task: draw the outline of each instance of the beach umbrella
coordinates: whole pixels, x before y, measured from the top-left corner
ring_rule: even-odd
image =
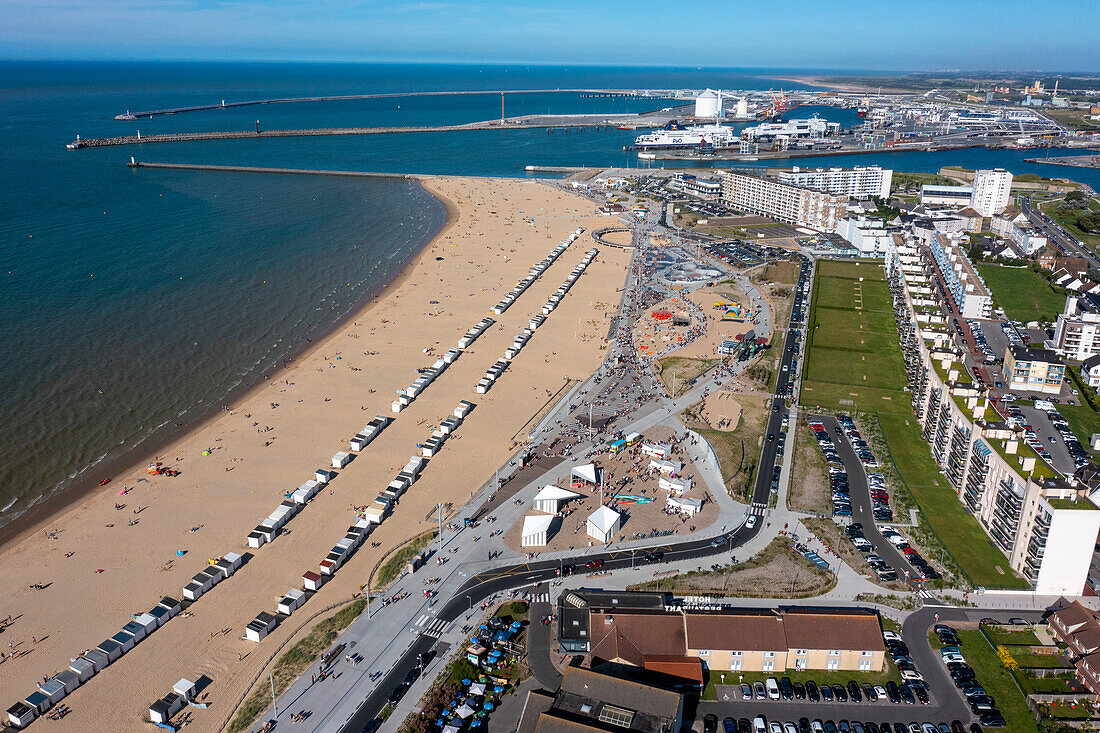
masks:
[[[471,684],[471,680],[468,678],[464,678],[461,682],[463,686],[468,686]]]
[[[181,549],[176,551],[176,556],[184,556],[186,553],[186,551]]]
[[[503,692],[504,690],[503,686],[498,685],[494,687],[494,693],[499,694]]]
[[[475,711],[468,705],[464,704],[464,705],[456,710],[456,714],[463,719],[467,718],[473,715]]]
[[[492,702],[485,702],[483,708],[485,710],[490,711],[494,709],[494,706]]]

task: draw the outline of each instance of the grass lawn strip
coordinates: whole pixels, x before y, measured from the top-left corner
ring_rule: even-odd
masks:
[[[927,444],[920,435],[920,428],[915,418],[889,414],[879,414],[879,422],[895,469],[911,493],[930,529],[936,534],[955,562],[975,587],[1028,588],[1026,581],[1013,573],[1006,557],[993,545],[974,517],[966,512],[946,477],[940,473]]]

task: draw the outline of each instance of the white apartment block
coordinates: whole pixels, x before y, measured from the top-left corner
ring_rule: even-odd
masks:
[[[999,214],[1007,208],[1011,199],[1012,174],[1004,169],[994,169],[990,170],[977,170],[974,175],[970,206],[986,218]]]
[[[961,314],[967,318],[989,319],[992,312],[992,297],[981,276],[973,266],[960,243],[946,236],[937,233],[932,236],[929,248],[935,266],[941,275],[945,286]]]
[[[745,212],[759,214],[786,223],[834,234],[839,223],[846,215],[848,197],[782,183],[753,175],[731,172],[723,172],[719,174],[722,184],[722,201],[731,207]]]
[[[807,170],[795,167],[790,171],[780,171],[777,177],[780,182],[801,187],[817,189],[829,193],[846,195],[851,198],[889,198],[893,173],[891,169],[884,169],[879,166],[857,166],[850,169],[836,167],[827,169],[820,168]]]
[[[854,246],[859,252],[859,256],[863,258],[885,258],[892,247],[892,236],[882,220],[860,216],[844,218],[838,223],[836,233]]]
[[[960,207],[969,206],[973,193],[973,186],[952,186],[930,185],[922,185],[920,203],[928,205],[942,205]]]
[[[899,246],[886,271],[897,288],[902,309],[899,324],[913,408],[933,457],[967,512],[973,515],[996,547],[1007,557],[1008,565],[1028,580],[1037,594],[1082,595],[1100,525],[1100,512],[1073,479],[1065,480],[1039,459],[1022,438],[1023,427],[1008,424],[991,407],[984,391],[970,380],[945,325],[931,325],[919,317],[927,297],[911,285],[915,280],[912,247]]]
[[[1064,311],[1058,315],[1054,336],[1051,342],[1053,348],[1062,358],[1072,361],[1084,361],[1092,356],[1100,354],[1100,313],[1093,308],[1084,307],[1080,298],[1071,296],[1066,299]]]

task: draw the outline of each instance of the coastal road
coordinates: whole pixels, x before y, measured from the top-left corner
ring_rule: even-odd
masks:
[[[1090,268],[1100,269],[1100,258],[1090,249],[1062,230],[1036,207],[1032,203],[1030,197],[1020,197],[1021,210],[1033,225],[1037,228],[1052,242],[1068,255],[1083,257],[1088,261]]]
[[[789,413],[786,404],[788,387],[794,378],[792,364],[799,351],[798,335],[806,309],[806,297],[803,293],[803,286],[809,282],[812,267],[809,259],[799,254],[800,271],[794,294],[792,309],[782,346],[783,350],[772,401],[772,411],[769,416],[752,499],[752,506],[756,512],[761,514],[768,508],[772,489],[773,472],[776,465],[778,442],[783,420]],[[773,338],[773,349],[777,339]]]

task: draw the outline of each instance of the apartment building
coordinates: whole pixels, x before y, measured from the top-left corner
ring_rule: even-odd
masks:
[[[970,206],[986,218],[992,217],[1005,211],[1011,199],[1011,186],[1013,178],[1012,173],[999,168],[990,170],[975,170],[972,186],[973,190],[970,201]]]
[[[811,669],[826,670],[882,671],[886,656],[878,614],[867,609],[796,608],[752,609],[684,606],[662,595],[580,589],[559,598],[559,642],[562,653],[582,653],[594,669],[644,669],[673,663],[711,670],[774,672]],[[647,597],[655,597],[661,601],[646,606]]]
[[[929,251],[936,269],[959,312],[966,318],[989,318],[992,311],[992,297],[982,278],[974,267],[962,246],[961,239],[954,239],[937,232],[931,236]]]
[[[973,515],[998,549],[1004,553],[1009,567],[1027,579],[1037,593],[1076,595],[1083,593],[1100,525],[1100,512],[1075,479],[1064,480],[1038,457],[1023,439],[1023,428],[1006,422],[990,404],[983,387],[972,382],[946,324],[931,322],[921,315],[931,310],[928,293],[915,270],[912,243],[897,246],[886,267],[895,304],[912,405],[931,453],[966,511]]]
[[[1082,362],[1100,353],[1100,310],[1092,299],[1071,296],[1066,299],[1065,309],[1057,318],[1054,337],[1049,344],[1056,353],[1065,360]]]
[[[858,255],[863,258],[884,258],[891,247],[892,233],[885,223],[880,219],[874,219],[863,216],[853,217],[849,216],[838,223],[837,234],[855,247],[858,251]]]
[[[850,169],[836,167],[827,169],[819,168],[811,170],[795,167],[790,171],[780,171],[776,177],[781,183],[843,195],[856,199],[877,198],[887,199],[890,195],[893,171],[876,166],[857,166]]]
[[[973,186],[959,186],[921,185],[920,204],[966,207],[970,205],[973,192]]]
[[[1065,373],[1065,366],[1058,354],[1053,351],[1044,349],[1032,349],[1016,346],[1009,346],[1006,350],[1003,369],[1003,374],[1007,380],[1006,389],[1013,391],[1025,391],[1056,395],[1060,393]]]
[[[786,184],[759,176],[735,172],[723,172],[719,174],[722,184],[722,200],[726,205],[743,212],[759,214],[779,221],[828,233],[835,233],[838,224],[847,214],[847,196]]]

